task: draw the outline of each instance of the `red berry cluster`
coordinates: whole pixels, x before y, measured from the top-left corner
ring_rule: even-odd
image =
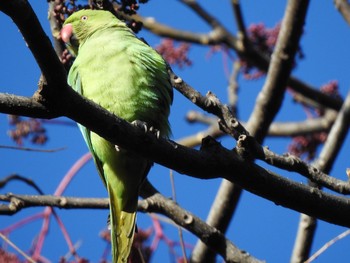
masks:
[[[267,28],[263,23],[254,24],[250,25],[247,31],[249,42],[256,48],[268,56],[270,56],[272,53],[276,44],[278,35],[280,28],[280,24],[278,24],[273,28]],[[245,78],[250,80],[254,80],[259,78],[265,75],[265,72],[258,69],[253,65],[252,65],[247,61],[242,58],[240,62],[241,64],[243,73]]]
[[[315,158],[316,153],[318,146],[322,144],[326,141],[328,134],[327,132],[317,132],[309,135],[297,136],[293,138],[291,143],[288,148],[291,153],[299,157],[305,156],[306,160],[310,161]],[[322,92],[332,97],[340,97],[338,81],[331,81],[325,84],[320,88],[321,92]],[[310,107],[304,107],[308,112],[310,117],[320,117],[324,115],[324,109],[310,109]]]
[[[167,38],[162,40],[161,44],[156,47],[156,49],[170,65],[175,65],[179,67],[179,68],[183,68],[184,66],[188,66],[192,65],[192,61],[188,58],[188,54],[190,46],[188,43],[181,43],[177,46],[175,46],[174,41],[173,39],[169,39]]]
[[[139,1],[133,0],[122,0],[118,1],[115,2],[118,2],[120,4],[119,11],[121,11],[127,14],[131,15],[136,13],[139,8],[139,3],[143,4],[144,3],[148,2],[148,0],[137,0]]]
[[[53,13],[54,16],[60,24],[64,24],[62,23],[64,22],[66,17],[70,15],[74,12],[83,8],[84,7],[80,5],[76,5],[76,1],[74,0],[64,1],[66,0],[54,0],[55,4],[54,10]]]
[[[325,84],[320,88],[321,92],[322,92],[334,98],[340,98],[339,88],[338,81],[334,80],[332,81],[331,81],[326,84]]]
[[[248,34],[250,42],[255,46],[259,48],[259,50],[267,54],[271,54],[276,44],[278,35],[280,30],[280,24],[278,24],[273,28],[266,28],[264,24],[263,23],[259,23],[257,24],[252,24],[248,29]]]
[[[271,56],[272,53],[276,45],[278,36],[280,29],[280,22],[275,27],[271,28],[267,28],[262,22],[257,24],[253,24],[248,28],[247,32],[250,44],[251,44],[258,50],[263,53],[267,56]],[[258,69],[253,65],[252,65],[247,61],[241,58],[241,63],[243,72],[246,79],[253,79],[251,80],[257,79],[265,75],[265,72]],[[298,58],[302,58],[304,57],[300,46],[297,52]]]
[[[0,248],[0,262],[13,263],[20,263],[25,261],[19,261],[21,260],[17,257],[18,256],[14,254],[4,250],[3,248]]]
[[[336,98],[341,98],[339,91],[339,88],[338,81],[334,80],[331,81],[321,86],[320,91],[325,94],[331,97]],[[322,108],[318,108],[314,110],[316,116],[323,116],[324,114],[324,109]]]
[[[20,146],[24,145],[23,144],[23,140],[30,137],[30,141],[34,144],[39,144],[41,145],[47,142],[48,138],[46,134],[46,131],[42,124],[40,120],[32,118],[24,118],[19,116],[13,115],[8,115],[9,123],[12,126],[14,126],[14,128],[8,131],[8,135]]]
[[[318,146],[324,143],[328,136],[327,132],[320,132],[312,134],[294,137],[291,143],[288,148],[289,152],[299,157],[305,157],[306,160],[309,161],[315,158]]]

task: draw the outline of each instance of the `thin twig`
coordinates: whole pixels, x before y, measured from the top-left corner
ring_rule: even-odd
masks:
[[[16,180],[21,181],[34,188],[38,193],[42,195],[44,194],[43,192],[37,184],[32,180],[23,176],[21,176],[17,174],[13,174],[6,177],[1,180],[0,181],[0,188],[2,188],[8,183],[11,181],[15,181]]]
[[[28,147],[16,146],[0,145],[0,149],[7,149],[16,150],[27,151],[36,152],[51,153],[61,151],[66,149],[68,147],[63,147],[52,149],[44,149],[32,148]]]
[[[183,229],[179,226],[177,226],[178,230],[179,237],[181,249],[182,251],[184,263],[187,263],[187,259],[185,247],[182,230]],[[172,197],[175,203],[176,202],[177,202],[175,186],[174,175],[172,170],[170,170],[170,178],[172,193]]]
[[[240,1],[238,0],[231,0],[232,7],[233,9],[234,15],[238,29],[238,37],[242,42],[244,46],[245,44],[245,40],[246,42],[248,38],[247,37],[246,29],[245,25],[241,8]]]
[[[329,241],[324,245],[317,251],[308,259],[303,263],[310,263],[316,259],[329,248],[338,241],[350,235],[350,230],[347,230],[345,231],[331,240]]]
[[[0,237],[15,250],[20,254],[27,260],[31,263],[36,263],[36,261],[35,261],[22,250],[18,247],[9,239],[4,235],[0,232]]]
[[[19,248],[4,235],[0,232],[0,237],[8,244],[13,248],[27,260],[31,263],[36,263],[36,261],[35,261],[23,251]]]
[[[238,116],[238,112],[237,108],[238,104],[238,92],[239,90],[238,79],[241,67],[241,65],[239,61],[237,60],[238,61],[234,61],[231,74],[229,79],[228,92],[228,97],[229,105],[234,116]]]
[[[248,132],[233,115],[230,110],[228,106],[221,103],[217,97],[210,91],[204,96],[196,90],[194,89],[182,79],[179,77],[169,68],[168,72],[169,72],[171,82],[174,87],[182,94],[192,102],[204,110],[217,116],[218,116],[221,121],[221,128],[225,127],[225,131],[230,135],[236,139],[242,134],[248,134]]]

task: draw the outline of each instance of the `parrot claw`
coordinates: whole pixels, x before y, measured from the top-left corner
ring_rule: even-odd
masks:
[[[145,133],[149,132],[155,135],[157,138],[158,140],[160,137],[160,131],[152,126],[149,127],[147,123],[139,120],[135,120],[131,122],[131,124],[143,130],[144,130]]]

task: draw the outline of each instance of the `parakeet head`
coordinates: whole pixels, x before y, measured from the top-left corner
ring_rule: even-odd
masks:
[[[113,27],[126,28],[126,24],[116,18],[113,14],[108,11],[98,10],[81,10],[74,13],[69,17],[66,20],[63,25],[61,32],[61,36],[62,40],[66,43],[68,50],[75,56],[77,55],[79,46],[81,44],[92,35],[97,31],[106,28]]]

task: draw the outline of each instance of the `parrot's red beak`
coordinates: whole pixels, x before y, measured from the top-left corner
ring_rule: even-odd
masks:
[[[68,25],[65,25],[62,29],[60,33],[61,33],[61,37],[62,39],[65,43],[69,43],[70,41],[70,39],[73,34],[73,28],[71,24],[66,24]]]

